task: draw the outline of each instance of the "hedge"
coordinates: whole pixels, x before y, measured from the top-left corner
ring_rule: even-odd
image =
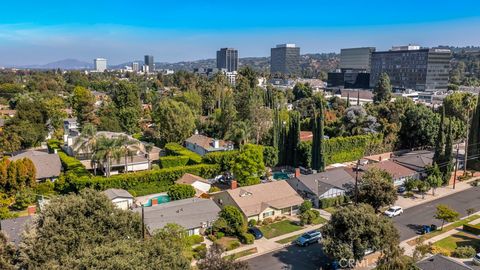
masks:
[[[320,202],[319,208],[323,209],[336,206],[340,206],[344,204],[349,202],[349,198],[345,196],[337,196],[337,197],[321,199],[319,202]]]
[[[346,137],[337,137],[325,140],[325,157],[327,165],[337,163],[347,162],[357,160],[361,158],[366,154],[369,154],[370,150],[379,148],[383,141],[383,136],[380,134],[370,134],[366,135],[362,135]],[[299,149],[299,157],[301,166],[311,168],[311,152],[312,144],[311,140],[306,142],[301,142]]]
[[[135,186],[140,186],[144,189],[142,193],[149,193],[144,190],[148,183],[154,184],[155,190],[157,192],[165,192],[177,180],[186,173],[194,174],[206,178],[210,178],[218,174],[220,170],[219,165],[207,164],[199,164],[201,165],[186,166],[169,168],[157,170],[153,170],[114,175],[108,178],[102,176],[86,177],[78,177],[70,180],[77,191],[86,188],[92,188],[98,190],[104,190],[110,188],[118,188],[130,190],[135,190]]]
[[[58,154],[65,172],[71,172],[80,177],[85,176],[89,176],[91,175],[82,163],[77,159],[73,157],[69,156],[61,149],[60,145],[60,141],[56,140],[49,140],[47,143],[50,152],[54,152],[56,149]]]
[[[159,159],[160,167],[163,168],[169,168],[173,167],[186,166],[188,163],[190,159],[188,156],[167,156],[165,157],[160,157]]]
[[[189,157],[189,160],[188,165],[200,164],[202,161],[202,156],[196,153],[191,151],[177,143],[167,143],[165,146],[165,150],[167,155],[170,156],[185,156]]]
[[[231,163],[239,153],[239,150],[232,150],[230,151],[224,151],[214,152],[206,154],[203,158],[203,163],[212,164],[216,164],[220,165],[221,171],[230,171],[231,169]]]
[[[463,230],[465,231],[476,235],[480,235],[480,224],[472,225],[474,224],[464,224],[463,226]]]

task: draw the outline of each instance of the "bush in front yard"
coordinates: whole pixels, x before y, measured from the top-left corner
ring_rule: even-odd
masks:
[[[202,244],[194,248],[193,249],[193,257],[198,260],[198,259],[202,259],[205,258],[207,250],[206,245],[207,244]]]
[[[241,242],[241,243],[246,244],[253,244],[253,243],[255,239],[255,238],[252,234],[248,233],[242,233],[239,237],[239,238]]]
[[[306,224],[312,224],[314,220],[316,220],[319,216],[319,212],[310,209],[306,211],[300,215],[300,223],[302,226]]]
[[[299,209],[300,213],[303,213],[311,209],[313,205],[311,201],[307,200],[305,201],[300,205]]]
[[[252,219],[248,221],[249,228],[250,227],[254,227],[257,223],[258,222],[254,219]]]
[[[272,223],[273,221],[273,219],[271,218],[265,218],[262,222],[263,225],[267,225]]]
[[[457,247],[454,251],[452,255],[457,258],[471,258],[476,255],[476,250],[471,246],[464,246],[462,247]]]
[[[204,237],[200,235],[192,235],[188,237],[189,243],[192,245],[194,245],[202,243],[204,241]]]
[[[190,185],[182,184],[175,184],[171,186],[170,186],[167,193],[171,200],[180,200],[194,197],[196,192],[194,188]]]
[[[222,232],[216,232],[215,237],[216,235],[216,239],[220,239],[226,235]]]

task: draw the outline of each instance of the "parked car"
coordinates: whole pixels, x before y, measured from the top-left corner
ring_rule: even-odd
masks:
[[[433,224],[430,225],[430,230],[432,231],[436,231],[437,229],[437,225]]]
[[[256,227],[252,227],[248,228],[248,233],[252,234],[255,238],[257,240],[262,238],[263,237],[263,233]]]
[[[403,208],[399,206],[393,206],[388,209],[388,210],[384,212],[385,215],[391,218],[395,217],[396,216],[401,215],[403,212]]]
[[[310,244],[312,244],[321,240],[322,236],[320,232],[318,231],[311,231],[305,233],[296,239],[296,244],[302,246],[307,246]]]
[[[420,235],[426,234],[431,232],[431,227],[428,225],[424,225],[418,230],[418,234],[422,234]]]
[[[405,192],[406,190],[407,189],[403,186],[399,186],[397,189],[397,192],[400,193],[400,194]]]
[[[478,265],[480,265],[480,253],[477,253],[476,256],[473,257],[473,264]]]

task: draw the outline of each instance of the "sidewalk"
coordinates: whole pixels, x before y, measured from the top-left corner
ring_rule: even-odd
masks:
[[[304,228],[300,230],[285,234],[274,238],[268,239],[264,237],[258,240],[255,240],[253,244],[249,245],[245,245],[233,250],[225,252],[222,256],[226,256],[241,252],[241,251],[248,250],[253,248],[257,248],[257,253],[246,256],[238,259],[241,260],[247,260],[276,250],[281,249],[287,246],[291,245],[291,243],[283,244],[275,243],[277,241],[313,230],[321,228],[325,224],[320,224],[316,225],[311,225]]]
[[[480,179],[480,177],[475,177],[466,181],[456,183],[456,187],[454,190],[452,186],[440,187],[435,190],[435,196],[432,196],[432,192],[431,190],[426,194],[424,199],[422,199],[422,195],[417,194],[412,198],[405,198],[400,195],[394,205],[400,206],[405,209],[419,205],[425,203],[459,192],[472,188],[470,182]]]

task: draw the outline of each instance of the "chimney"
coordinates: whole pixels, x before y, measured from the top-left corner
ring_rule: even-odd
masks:
[[[300,168],[295,168],[295,177],[299,177],[301,173],[300,172]]]
[[[232,180],[231,183],[231,188],[232,190],[237,188],[238,186],[237,181],[236,180]]]
[[[216,149],[220,148],[220,144],[219,140],[215,139],[213,141],[213,145],[215,149]]]
[[[153,205],[157,205],[158,203],[158,198],[153,198],[152,197],[151,202],[152,207]]]
[[[55,148],[54,151],[55,154],[58,154],[58,149]]]
[[[34,215],[36,212],[36,206],[32,205],[33,206],[28,206],[27,211],[28,215]]]

